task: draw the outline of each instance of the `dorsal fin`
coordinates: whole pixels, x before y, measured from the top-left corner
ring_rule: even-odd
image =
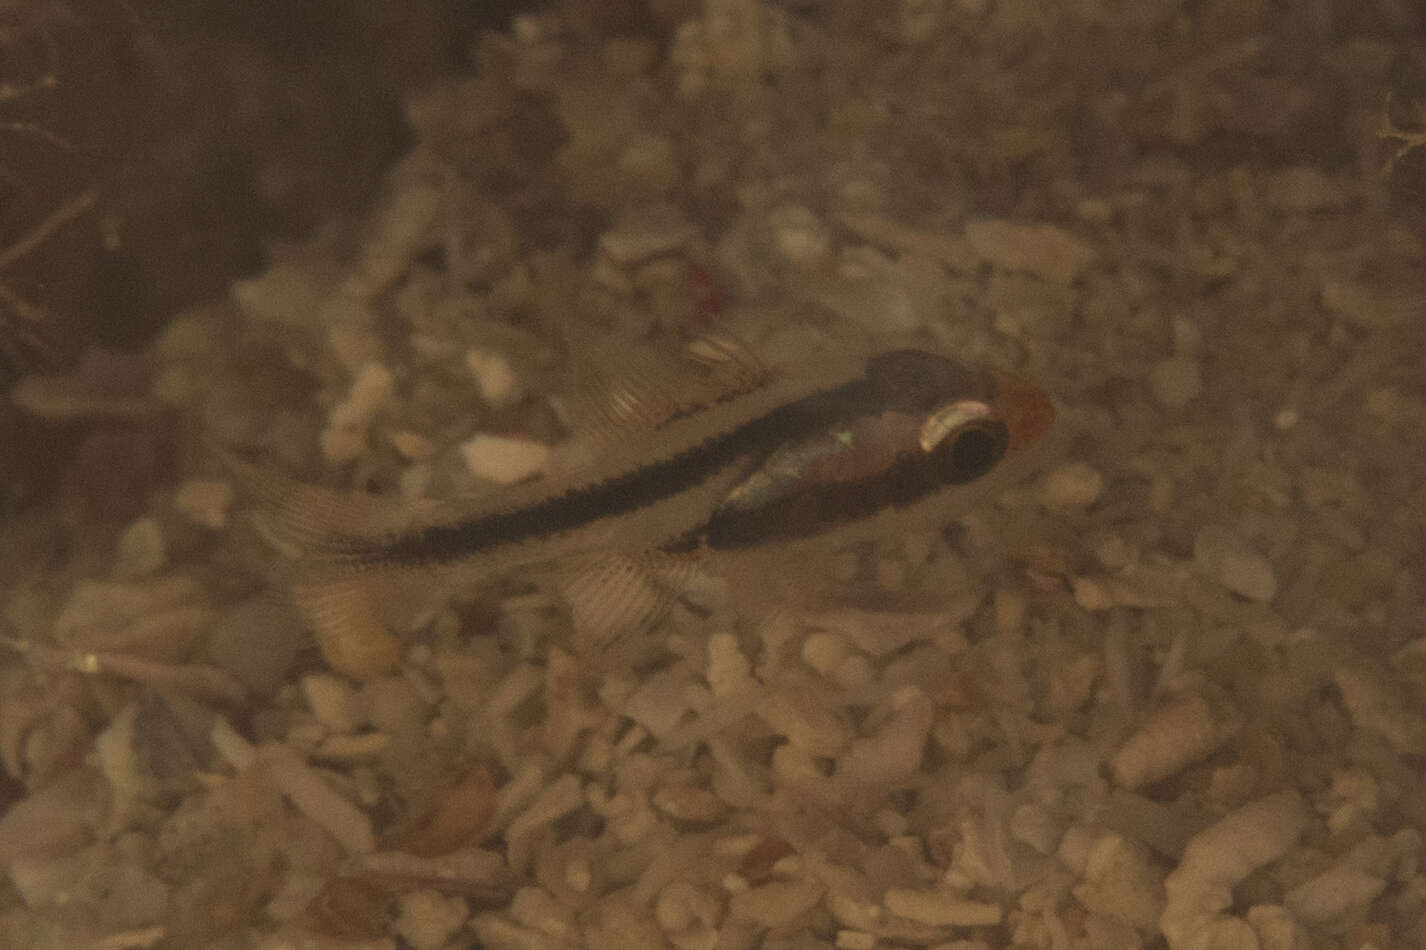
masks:
[[[607,354],[596,364],[582,366],[565,406],[577,438],[593,441],[595,448],[655,432],[669,422],[762,387],[774,378],[774,373],[740,342],[728,336],[706,335],[694,338],[673,354],[642,346]]]

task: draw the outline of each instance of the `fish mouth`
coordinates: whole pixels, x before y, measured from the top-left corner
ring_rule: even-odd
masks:
[[[1023,377],[997,369],[989,369],[987,374],[991,382],[993,395],[992,402],[1008,431],[1008,452],[1023,449],[1041,440],[1051,429],[1055,415],[1053,404],[1046,392]]]

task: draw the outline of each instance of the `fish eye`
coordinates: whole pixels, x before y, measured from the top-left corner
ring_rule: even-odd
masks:
[[[973,481],[990,471],[1004,455],[1008,442],[1008,431],[1005,425],[997,420],[982,419],[965,423],[948,434],[936,444],[929,454],[929,460],[939,480],[946,483],[959,484]]]

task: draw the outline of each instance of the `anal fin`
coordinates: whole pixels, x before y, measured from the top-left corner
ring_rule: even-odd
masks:
[[[611,553],[587,557],[558,570],[555,581],[570,610],[576,638],[576,653],[583,657],[613,663],[617,657],[627,659],[631,647],[659,624],[678,604],[705,611],[721,592],[714,579],[704,572],[701,558],[695,554],[669,554],[658,550],[633,554]]]

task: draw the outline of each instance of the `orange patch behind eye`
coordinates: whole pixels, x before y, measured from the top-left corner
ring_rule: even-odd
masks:
[[[1040,439],[1050,430],[1055,415],[1053,405],[1047,393],[1021,377],[997,370],[990,370],[988,374],[991,379],[994,391],[993,403],[999,416],[1006,424],[1009,434],[1009,449],[1013,451],[1027,446]]]

